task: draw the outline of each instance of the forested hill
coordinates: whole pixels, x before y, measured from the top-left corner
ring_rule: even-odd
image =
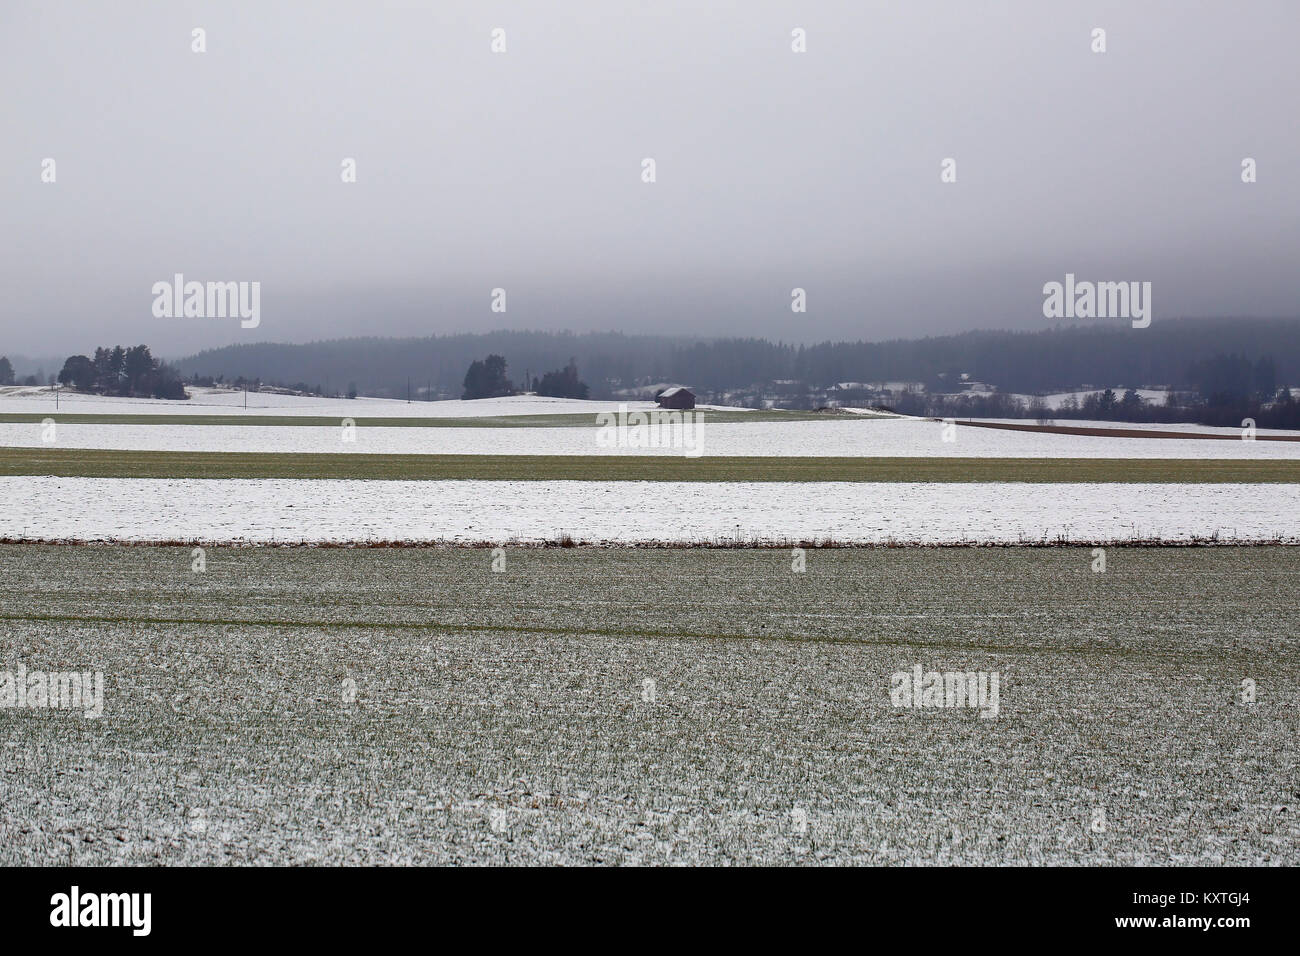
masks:
[[[828,342],[807,346],[749,338],[702,339],[613,333],[562,333],[505,331],[420,338],[356,338],[297,344],[254,343],[205,351],[174,363],[184,375],[247,379],[289,386],[301,384],[341,393],[354,385],[361,394],[403,396],[409,382],[414,395],[432,386],[434,396],[458,397],[469,363],[493,353],[505,356],[514,382],[563,367],[573,358],[593,397],[607,397],[614,389],[658,382],[679,382],[710,392],[781,380],[796,380],[820,387],[837,382],[913,381],[936,384],[941,374],[959,372],[1008,392],[1037,393],[1091,386],[1187,385],[1192,364],[1219,355],[1239,355],[1252,361],[1272,356],[1278,384],[1300,385],[1300,319],[1184,319],[1156,321],[1147,329],[1133,329],[1126,324],[1059,327],[1035,332],[978,331],[944,336],[876,342]]]

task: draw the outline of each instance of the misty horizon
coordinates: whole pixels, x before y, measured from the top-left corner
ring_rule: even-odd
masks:
[[[551,12],[521,6],[359,9],[346,4],[237,6],[208,10],[79,10],[11,4],[0,32],[0,78],[29,94],[9,100],[0,191],[12,250],[0,267],[5,286],[3,350],[28,356],[67,355],[102,341],[144,342],[173,358],[228,344],[532,329],[863,342],[992,328],[1044,329],[1042,286],[1065,276],[1152,284],[1156,323],[1175,316],[1296,315],[1300,132],[1267,106],[1300,87],[1290,61],[1297,10],[1272,1],[1187,15],[1177,4],[1005,4],[866,11],[845,5],[809,12],[770,2],[747,6],[744,17],[684,5],[577,5]],[[179,273],[202,282],[260,282],[263,318],[255,329],[228,320],[154,316],[151,287]],[[791,314],[794,288],[806,290],[807,312]],[[493,289],[508,291],[507,311],[491,311]],[[1106,29],[1105,53],[1090,49],[1093,29]],[[1242,182],[1243,159],[1258,164],[1257,182]],[[645,157],[656,160],[655,182],[641,181]],[[791,49],[794,29],[805,31],[806,53]],[[955,182],[940,181],[944,160],[954,159]],[[492,52],[493,30],[504,30],[505,52]],[[57,179],[41,181],[45,160],[56,161]],[[204,52],[192,50],[193,29],[204,29]],[[340,172],[353,159],[355,183]]]
[[[620,335],[635,338],[639,336],[670,340],[677,343],[707,343],[737,339],[753,339],[780,345],[814,347],[841,344],[866,345],[883,345],[900,342],[913,342],[969,333],[986,334],[1051,332],[1066,329],[1109,328],[1122,330],[1128,322],[1102,319],[1091,322],[1079,321],[1073,322],[1057,321],[1041,329],[1019,329],[995,326],[966,329],[955,332],[935,332],[862,339],[748,335],[711,335],[699,333],[677,333],[661,336],[651,332],[610,328],[588,330],[511,328],[483,330],[464,330],[412,335],[379,335],[362,333],[325,338],[305,338],[297,341],[277,340],[240,341],[219,345],[206,346],[189,352],[165,353],[154,349],[160,359],[169,363],[185,362],[208,353],[242,345],[307,346],[372,340],[421,342],[469,336],[489,337],[494,333],[540,334],[575,337]],[[33,374],[39,370],[54,375],[69,355],[86,354],[106,345],[151,344],[121,342],[96,339],[70,349],[66,354],[36,355],[13,351],[6,355],[20,376]],[[1300,314],[1272,316],[1183,316],[1166,318],[1164,323],[1285,322],[1300,322]]]

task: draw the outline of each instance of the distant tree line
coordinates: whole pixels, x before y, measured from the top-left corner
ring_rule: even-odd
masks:
[[[58,376],[58,383],[80,391],[111,396],[146,397],[183,400],[187,398],[180,375],[175,369],[153,357],[148,346],[143,345],[127,348],[120,346],[96,348],[93,358],[83,355],[74,355],[67,358]]]
[[[705,402],[730,392],[760,395],[773,387],[797,392],[847,382],[916,382],[933,391],[951,391],[955,375],[966,374],[1003,392],[1026,394],[1163,385],[1193,391],[1188,372],[1195,364],[1233,351],[1253,364],[1265,355],[1274,357],[1276,384],[1300,384],[1300,321],[1255,319],[1159,320],[1146,329],[1103,324],[1052,328],[1036,332],[986,331],[885,342],[827,342],[806,346],[754,338],[688,339],[604,332],[582,334],[508,331],[405,339],[356,338],[299,344],[248,343],[203,352],[176,363],[185,375],[244,377],[282,386],[303,382],[322,383],[327,395],[352,381],[363,395],[405,398],[408,380],[429,398],[461,398],[467,367],[487,355],[505,356],[529,389],[544,369],[564,369],[571,360],[581,369],[592,398],[610,398],[619,390],[674,384],[690,385]]]
[[[666,338],[605,333],[584,334],[501,331],[488,333],[418,338],[370,338],[344,339],[301,344],[249,343],[201,352],[176,363],[186,378],[223,376],[227,382],[238,376],[286,387],[296,382],[322,383],[324,394],[334,394],[345,383],[354,383],[360,395],[405,399],[409,380],[414,394],[437,399],[462,398],[467,367],[489,355],[506,356],[516,379],[513,387],[531,391],[547,369],[563,369],[572,357],[582,372],[591,397],[608,397],[625,381],[633,384],[638,376],[666,374],[666,358],[672,341]]]
[[[1279,388],[1274,357],[1264,356],[1252,361],[1243,356],[1220,354],[1191,364],[1181,380],[1188,385],[1184,390],[1169,389],[1163,402],[1146,401],[1135,388],[1098,390],[1081,397],[1070,395],[1054,410],[1041,397],[1025,398],[1001,392],[965,395],[933,394],[905,389],[890,407],[901,413],[941,417],[1067,419],[1156,423],[1197,422],[1208,425],[1240,427],[1244,419],[1253,419],[1258,427],[1300,429],[1300,404],[1295,401],[1289,387]]]
[[[196,375],[184,378],[185,384],[202,387],[236,389],[247,389],[251,391],[261,391],[264,384],[260,379],[249,379],[239,376],[227,381],[223,375],[211,376]],[[291,385],[277,386],[289,392],[310,396],[341,397],[339,392],[327,392],[321,384],[312,385],[299,381]],[[351,383],[348,398],[356,398],[355,385]]]

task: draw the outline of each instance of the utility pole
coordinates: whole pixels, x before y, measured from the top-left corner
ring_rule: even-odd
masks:
[[[411,400],[410,385],[410,379],[408,376],[407,383],[407,404],[410,404]]]

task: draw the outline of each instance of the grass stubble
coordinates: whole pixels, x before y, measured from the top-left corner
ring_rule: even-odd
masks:
[[[205,574],[193,573],[190,548],[0,545],[0,668],[103,670],[105,715],[0,709],[0,864],[566,863],[577,864],[810,863],[1294,864],[1300,861],[1296,707],[1299,550],[1291,548],[1112,549],[1106,573],[1093,573],[1090,549],[845,549],[808,551],[806,573],[792,573],[790,552],[595,548],[507,549],[499,574],[490,551],[449,547],[410,549],[207,548]],[[928,669],[1000,672],[1001,716],[890,707],[890,674],[919,664]],[[1244,678],[1256,681],[1258,701],[1240,702]]]

